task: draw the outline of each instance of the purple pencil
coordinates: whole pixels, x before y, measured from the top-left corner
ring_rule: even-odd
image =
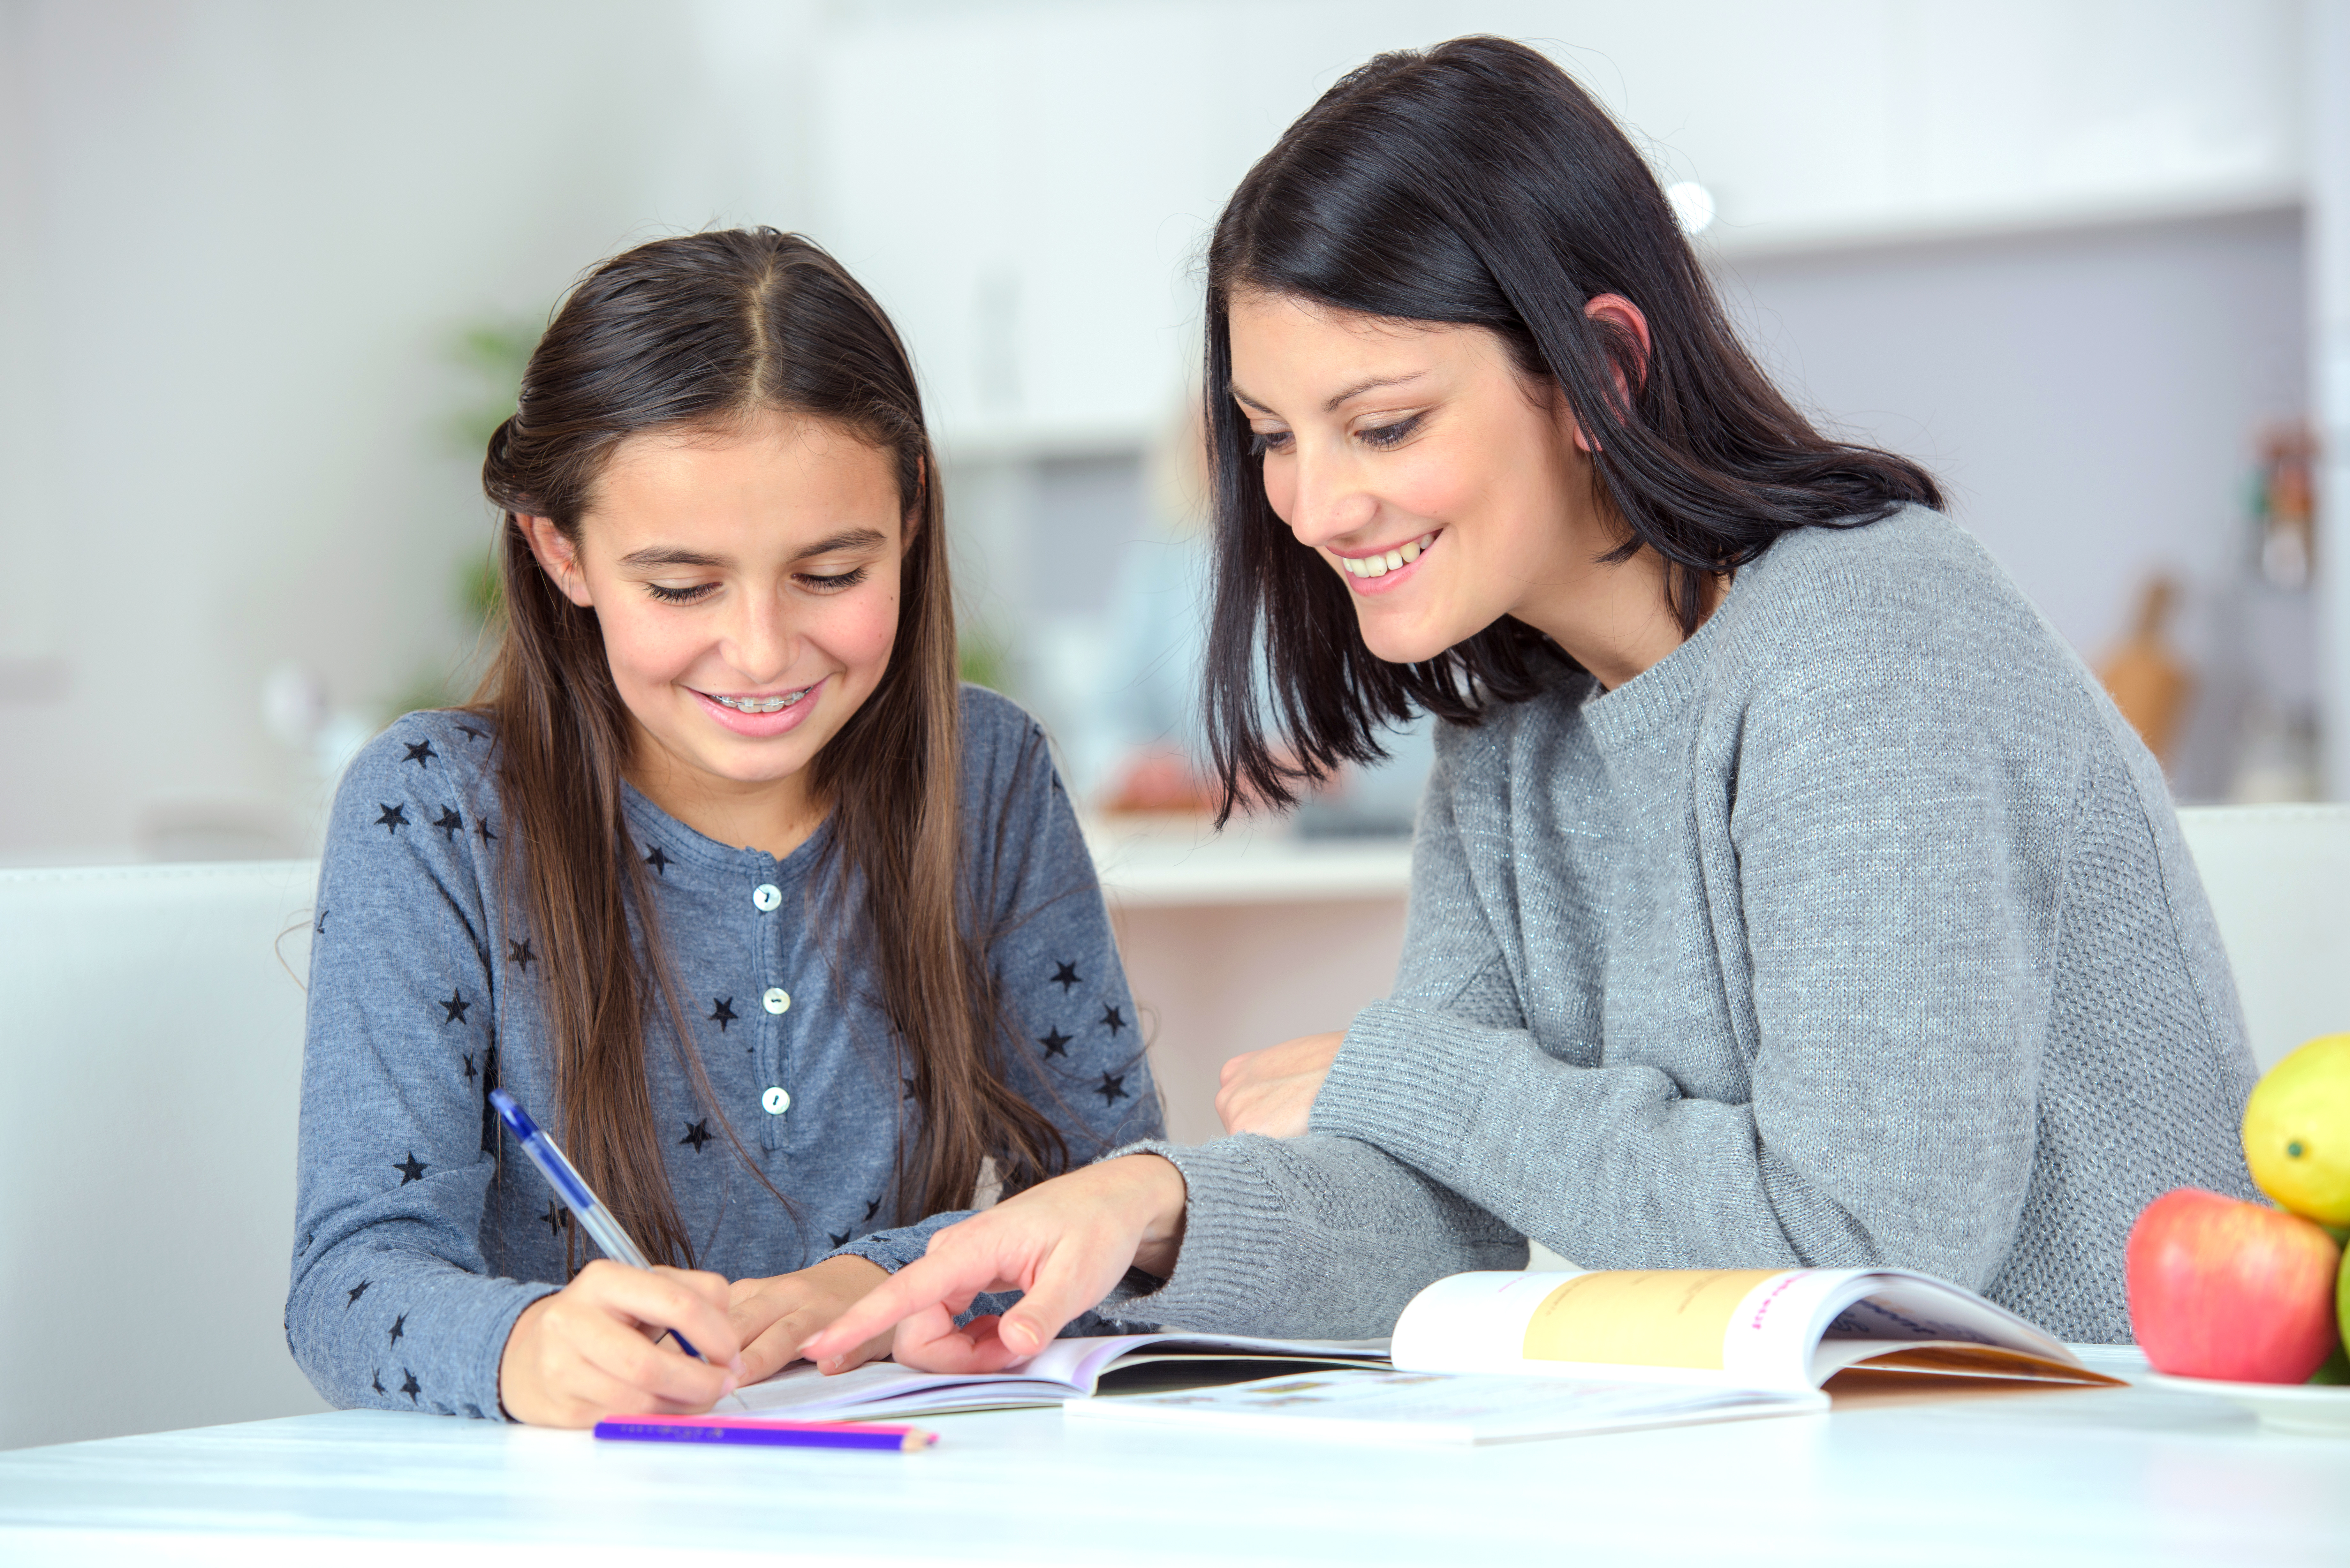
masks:
[[[646,1415],[598,1421],[594,1428],[595,1438],[605,1440],[915,1451],[935,1445],[938,1438],[930,1430],[906,1426],[868,1423],[773,1421],[736,1417],[680,1417]]]

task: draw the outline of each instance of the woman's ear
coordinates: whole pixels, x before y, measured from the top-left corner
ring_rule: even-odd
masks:
[[[516,514],[514,521],[521,528],[539,566],[567,597],[580,607],[592,607],[592,600],[584,575],[578,564],[576,545],[550,518]]]
[[[1630,300],[1619,295],[1605,294],[1589,298],[1583,311],[1588,320],[1629,338],[1638,345],[1638,364],[1644,369],[1649,361],[1653,345],[1644,314]],[[1616,390],[1624,406],[1629,407],[1633,390],[1620,364],[1615,369]],[[1588,453],[1596,449],[1577,421],[1574,438],[1578,448]]]

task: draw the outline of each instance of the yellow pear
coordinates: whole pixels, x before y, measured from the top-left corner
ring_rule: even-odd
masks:
[[[2283,1058],[2262,1078],[2248,1100],[2242,1125],[2242,1141],[2250,1171],[2262,1190],[2287,1210],[2333,1228],[2350,1226],[2350,1033],[2317,1036]]]

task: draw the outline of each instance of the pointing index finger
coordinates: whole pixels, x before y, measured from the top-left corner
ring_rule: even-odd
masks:
[[[993,1281],[967,1282],[957,1278],[957,1271],[935,1257],[924,1257],[904,1266],[858,1301],[821,1333],[805,1343],[801,1354],[820,1364],[843,1355],[925,1308],[961,1300],[966,1303]]]

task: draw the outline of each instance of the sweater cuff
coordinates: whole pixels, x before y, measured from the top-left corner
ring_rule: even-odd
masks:
[[[478,1278],[469,1277],[447,1293],[459,1309],[447,1324],[447,1344],[473,1348],[453,1369],[459,1381],[452,1398],[433,1401],[453,1411],[515,1421],[503,1405],[500,1376],[504,1348],[520,1314],[535,1303],[557,1293],[560,1287],[544,1282],[493,1281],[494,1288],[484,1289]]]
[[[874,1263],[892,1274],[925,1254],[929,1241],[936,1232],[972,1216],[974,1210],[935,1213],[916,1223],[873,1232],[829,1251],[819,1262],[844,1255],[858,1256]]]
[[[1157,1289],[1139,1295],[1122,1284],[1097,1309],[1119,1320],[1150,1322],[1166,1327],[1213,1331],[1227,1324],[1251,1321],[1262,1308],[1264,1259],[1279,1256],[1292,1223],[1279,1192],[1247,1152],[1252,1138],[1243,1135],[1189,1147],[1154,1139],[1129,1145],[1104,1157],[1105,1160],[1132,1154],[1156,1154],[1176,1165],[1187,1187],[1185,1232],[1173,1273]]]
[[[1514,1034],[1390,999],[1375,1002],[1357,1013],[1309,1113],[1310,1132],[1363,1141],[1450,1187],[1463,1151],[1476,1141],[1471,1136],[1499,1054],[1494,1036]]]

